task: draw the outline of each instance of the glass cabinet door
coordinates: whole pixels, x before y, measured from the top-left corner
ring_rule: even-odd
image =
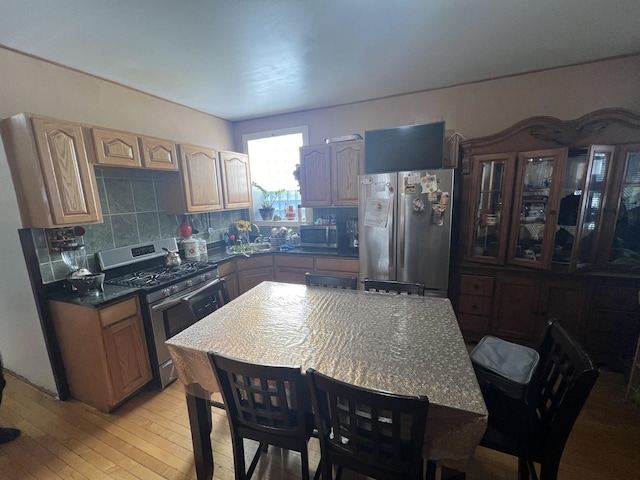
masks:
[[[558,213],[564,169],[567,157],[567,148],[519,153],[518,158],[518,167],[512,214],[512,220],[508,261],[514,264],[533,268],[548,269],[551,263],[554,247],[554,241],[558,219]]]
[[[610,241],[609,255],[607,260],[608,266],[628,270],[635,270],[640,269],[640,146],[636,145],[622,150],[619,161],[624,163],[623,175],[619,185],[619,189],[615,192],[617,203],[617,213],[613,237]]]
[[[608,173],[615,148],[614,146],[593,146],[589,147],[587,155],[572,156],[570,152],[567,162],[563,183],[558,220],[558,225],[554,245],[554,261],[558,260],[556,255],[571,250],[570,271],[594,266],[601,221],[601,213],[603,204]],[[584,186],[573,190],[573,187],[580,184]],[[575,219],[573,229],[570,224]],[[573,167],[577,163],[578,168]]]
[[[467,258],[478,262],[499,264],[504,262],[507,250],[508,220],[513,181],[515,160],[515,154],[504,154],[500,155],[480,155],[473,158],[472,186],[471,203],[473,224],[469,229]]]

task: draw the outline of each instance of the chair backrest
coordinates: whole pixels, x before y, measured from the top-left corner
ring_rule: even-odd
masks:
[[[322,275],[306,273],[305,276],[305,284],[308,286],[317,286],[333,288],[351,289],[353,290],[357,289],[357,277],[342,277],[338,276]]]
[[[316,426],[318,430],[324,472],[334,464],[377,479],[423,479],[423,464],[422,453],[429,402],[427,397],[413,397],[397,395],[363,388],[342,382],[322,374],[310,368],[306,372],[310,386],[312,403],[316,417]]]
[[[303,445],[306,449],[306,440],[310,431],[307,414],[310,410],[308,388],[299,366],[282,366],[255,364],[224,356],[214,352],[209,352],[209,358],[219,384],[231,428],[238,436],[277,445],[283,448],[300,451]]]
[[[425,296],[425,285],[418,283],[411,283],[387,280],[376,280],[364,279],[364,291],[370,291],[414,295]]]
[[[558,461],[571,430],[598,377],[599,372],[582,348],[566,331],[558,322],[549,322],[538,348],[540,358],[539,363],[527,393],[527,403],[534,408],[545,432],[543,443],[548,455],[558,456]]]
[[[225,279],[220,279],[218,282],[211,286],[203,288],[202,292],[199,290],[187,296],[182,300],[185,304],[195,319],[199,320],[231,301],[229,295]]]

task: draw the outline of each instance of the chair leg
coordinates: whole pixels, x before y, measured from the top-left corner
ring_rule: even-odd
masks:
[[[267,450],[268,444],[263,442],[259,445],[253,458],[250,466],[246,474],[245,479],[250,480],[254,472],[260,458],[261,454]],[[244,459],[242,467],[244,470]]]
[[[232,446],[234,463],[235,477],[236,480],[246,480],[247,477],[245,473],[245,465],[244,450],[243,439],[234,435],[232,430]]]
[[[523,458],[518,458],[518,480],[538,480],[538,479],[533,462],[527,460]]]
[[[302,479],[305,480],[309,480],[309,469],[308,452],[306,448],[300,452],[301,456],[302,470]]]

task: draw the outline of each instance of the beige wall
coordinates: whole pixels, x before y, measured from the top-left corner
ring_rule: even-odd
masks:
[[[23,111],[64,119],[225,149],[232,149],[232,124],[224,120],[202,113],[86,75],[4,49],[0,47],[0,120]],[[52,392],[57,392],[46,350],[43,336],[29,283],[17,232],[21,226],[16,200],[4,150],[0,147],[0,200],[2,207],[0,216],[0,347],[6,367],[26,378],[33,383]]]
[[[364,131],[406,125],[427,123],[444,120],[447,128],[452,128],[469,138],[495,133],[526,117],[537,115],[553,116],[563,119],[573,119],[600,108],[619,106],[640,112],[640,55],[619,59],[551,70],[443,89],[394,97],[348,105],[270,117],[236,123],[234,132],[236,149],[242,149],[242,134],[308,124],[311,144],[320,144],[328,137],[356,133],[364,135]]]

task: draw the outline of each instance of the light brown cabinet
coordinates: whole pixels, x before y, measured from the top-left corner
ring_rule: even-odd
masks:
[[[223,202],[221,180],[217,157],[219,152],[211,148],[182,144],[178,146],[180,162],[180,174],[166,174],[164,180],[164,187],[166,210],[167,214],[175,214],[196,213],[220,210],[224,208]]]
[[[142,164],[144,168],[160,170],[175,171],[179,169],[176,149],[176,145],[173,141],[145,136],[139,136],[139,140],[141,152]]]
[[[315,257],[315,266],[314,273],[318,274],[342,276],[357,277],[359,273],[359,260],[354,258],[326,257]]]
[[[175,143],[169,140],[162,139],[109,129],[93,127],[91,131],[94,148],[94,163],[104,166],[109,166],[177,171],[178,167]]]
[[[275,280],[281,282],[299,284],[305,284],[305,275],[307,272],[312,273],[314,272],[314,258],[310,256],[294,254],[275,254],[274,259]]]
[[[357,175],[364,173],[364,150],[362,141],[350,141],[317,146],[301,147],[300,152],[300,189],[302,206],[307,207],[336,206],[358,206],[358,194]]]
[[[59,226],[98,223],[103,221],[95,175],[89,163],[82,129],[80,125],[42,117],[32,117],[24,114],[20,114],[2,121],[2,137],[16,192],[23,228],[53,228]]]
[[[273,259],[273,255],[266,255],[257,255],[247,258],[243,258],[236,260],[237,264],[239,293],[242,294],[264,281],[274,281]]]
[[[148,383],[152,378],[145,340],[138,298],[134,296],[112,305],[97,309],[75,304],[56,301],[50,301],[52,317],[62,356],[71,394],[75,398],[105,412],[109,412]]]
[[[142,166],[138,137],[134,134],[115,130],[99,128],[91,128],[95,152],[95,163],[99,165],[110,166],[119,166],[135,168],[141,168]]]
[[[218,265],[218,271],[219,277],[225,280],[227,285],[227,288],[229,295],[231,301],[239,296],[238,277],[237,270],[236,261],[229,261]]]
[[[224,207],[227,209],[250,208],[252,200],[251,193],[251,180],[249,160],[247,155],[234,152],[223,151],[219,152],[220,168],[224,200]]]

